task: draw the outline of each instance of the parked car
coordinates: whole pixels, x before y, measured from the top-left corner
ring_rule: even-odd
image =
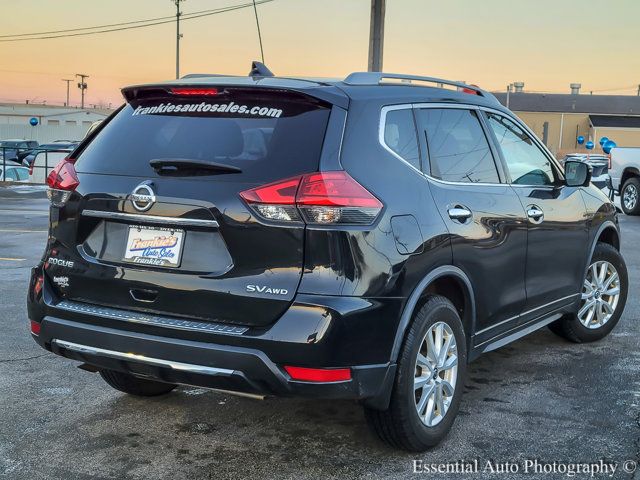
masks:
[[[612,187],[616,195],[621,197],[620,206],[626,215],[640,215],[640,203],[639,199],[640,191],[640,148],[629,148],[617,147],[611,150],[611,168],[609,172],[611,179]]]
[[[22,165],[30,168],[36,156],[39,152],[48,151],[65,151],[70,152],[80,143],[77,141],[56,141],[49,144],[41,144],[36,148],[28,152],[22,159]]]
[[[30,182],[35,183],[40,183],[44,184],[49,174],[63,158],[67,157],[72,152],[75,147],[67,149],[46,150],[38,151],[34,156],[28,170],[30,178]]]
[[[595,154],[573,153],[565,156],[563,163],[568,160],[572,160],[584,162],[591,166],[592,170],[592,176],[591,180],[594,185],[601,189],[609,186],[609,158],[607,155],[599,154]]]
[[[19,165],[9,165],[9,161],[5,164],[0,164],[0,181],[29,182],[29,173],[28,169]]]
[[[396,447],[418,452],[438,443],[449,430],[458,411],[470,361],[545,326],[574,343],[602,340],[615,327],[626,304],[628,282],[614,205],[591,183],[588,165],[569,159],[563,169],[536,136],[491,94],[476,87],[441,79],[380,73],[353,73],[343,80],[325,81],[272,77],[256,63],[252,77],[200,76],[122,89],[127,104],[50,174],[51,221],[44,259],[33,269],[28,294],[28,312],[33,338],[45,349],[83,363],[84,370],[97,371],[112,388],[138,396],[163,395],[182,384],[269,395],[356,399],[363,404],[368,422],[382,439]],[[496,365],[495,378],[505,373]]]
[[[37,147],[38,143],[37,141],[17,139],[11,139],[7,140],[0,141],[0,151],[2,151],[4,158],[8,160],[16,160],[20,161],[24,153],[29,151]]]

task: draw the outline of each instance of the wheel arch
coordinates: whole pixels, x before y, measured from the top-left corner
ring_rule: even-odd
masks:
[[[392,363],[396,363],[406,333],[411,323],[415,313],[423,303],[427,296],[434,294],[445,296],[452,302],[458,311],[462,321],[467,343],[467,352],[471,348],[470,344],[475,328],[476,306],[474,292],[471,282],[465,273],[459,268],[452,265],[444,265],[433,270],[422,279],[415,288],[405,304],[395,337],[390,359]]]
[[[613,221],[607,220],[600,225],[593,238],[585,263],[585,270],[584,268],[585,276],[598,241],[610,244],[619,251],[620,249],[620,236],[619,229]]]
[[[623,170],[623,172],[620,181],[620,191],[624,185],[624,184],[629,178],[636,177],[640,177],[640,171],[638,168],[634,167],[628,167]]]

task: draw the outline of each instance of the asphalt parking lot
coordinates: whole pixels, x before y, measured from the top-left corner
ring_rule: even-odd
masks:
[[[602,459],[619,463],[615,478],[635,478],[621,471],[624,460],[640,461],[640,323],[638,287],[640,280],[640,218],[621,216],[623,247],[631,283],[626,311],[611,336],[597,344],[571,345],[544,329],[515,343],[485,355],[472,364],[459,416],[448,439],[433,451],[423,454],[405,454],[385,447],[369,432],[361,408],[355,403],[270,398],[259,401],[196,388],[181,387],[164,397],[147,400],[127,396],[109,388],[98,375],[78,370],[75,362],[49,354],[35,344],[28,333],[25,300],[29,268],[40,259],[46,238],[48,203],[42,192],[0,189],[0,427],[0,479],[216,479],[239,478],[411,478],[414,458],[431,463],[479,460],[481,468],[486,461],[523,463],[527,458],[547,462],[596,462]],[[523,478],[522,474],[510,473],[498,478]],[[432,473],[421,477],[456,478]],[[567,478],[563,475],[544,475],[544,478]],[[480,478],[481,474],[456,477]]]

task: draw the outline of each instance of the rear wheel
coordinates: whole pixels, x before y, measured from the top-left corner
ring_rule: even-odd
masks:
[[[630,215],[640,215],[640,179],[636,177],[632,177],[625,181],[621,191],[621,207],[625,214]]]
[[[626,304],[628,289],[628,278],[626,266],[620,253],[611,245],[599,242],[596,247],[583,283],[582,297],[577,314],[568,315],[550,325],[550,329],[555,333],[577,343],[596,341],[601,339],[608,335],[618,322]]]
[[[132,395],[148,397],[162,395],[168,393],[174,389],[177,385],[139,378],[133,375],[111,370],[100,370],[100,374],[107,384],[115,389]]]
[[[466,373],[467,354],[465,336],[460,318],[454,306],[447,298],[440,296],[431,296],[416,314],[400,353],[397,372],[389,407],[385,412],[365,407],[365,414],[369,424],[381,439],[393,447],[411,451],[423,451],[438,444],[450,430],[458,410]]]

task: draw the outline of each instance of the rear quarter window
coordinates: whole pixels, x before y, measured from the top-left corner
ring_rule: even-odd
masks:
[[[155,159],[184,159],[203,160],[235,166],[242,170],[241,174],[216,175],[216,180],[226,180],[267,181],[317,170],[323,141],[331,106],[305,96],[284,92],[225,92],[212,98],[163,96],[131,101],[109,122],[79,155],[76,166],[78,172],[152,177],[158,175],[148,162]]]

